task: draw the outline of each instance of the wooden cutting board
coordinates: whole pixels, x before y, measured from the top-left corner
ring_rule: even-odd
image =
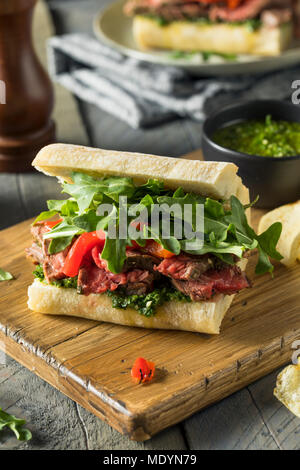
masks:
[[[0,347],[16,360],[122,433],[135,440],[146,440],[159,431],[184,419],[201,409],[225,397],[291,360],[293,340],[300,339],[300,265],[288,270],[284,266],[276,265],[274,281],[269,275],[255,278],[254,287],[237,295],[223,322],[221,336],[211,336],[193,333],[139,329],[73,318],[43,315],[29,311],[27,307],[27,288],[32,281],[32,264],[24,256],[24,249],[32,243],[29,231],[30,220],[0,232],[0,266],[13,273],[16,279],[1,283],[0,310]],[[155,362],[157,369],[155,380],[150,384],[136,385],[131,381],[130,368],[138,355]],[[249,264],[250,277],[255,261],[252,257]],[[201,158],[201,154],[193,152],[188,158]],[[254,214],[257,221],[261,213],[256,210]]]

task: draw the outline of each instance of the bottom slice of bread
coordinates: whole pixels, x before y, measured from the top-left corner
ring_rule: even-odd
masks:
[[[135,16],[133,20],[133,34],[136,42],[141,49],[154,49],[154,48],[175,50],[179,51],[212,52],[227,54],[248,54],[266,56],[274,56],[278,55],[289,46],[292,38],[292,27],[290,23],[283,24],[279,27],[269,28],[262,26],[255,30],[251,30],[247,24],[236,25],[223,23],[217,24],[206,24],[188,21],[175,21],[165,25],[160,25],[157,20],[142,16]]]
[[[219,334],[221,323],[235,295],[228,296],[220,295],[213,301],[191,303],[174,301],[168,302],[159,307],[154,316],[148,318],[140,314],[135,310],[131,308],[124,309],[112,308],[112,299],[105,294],[91,294],[87,296],[78,294],[75,289],[69,288],[62,288],[47,284],[35,279],[33,283],[28,290],[28,305],[31,310],[45,314],[76,316],[98,321],[114,323],[124,325],[148,328],[192,331],[213,334]]]
[[[105,294],[78,295],[76,289],[57,287],[35,279],[28,289],[28,307],[32,310],[44,314],[63,315],[87,318],[93,320],[137,327],[161,329],[190,331],[211,334],[219,334],[222,321],[235,296],[219,294],[210,301],[193,302],[189,303],[176,301],[167,302],[158,308],[154,316],[147,318],[132,308],[120,309],[112,307],[112,299]],[[238,262],[238,266],[244,271],[247,265],[247,259],[243,259]]]

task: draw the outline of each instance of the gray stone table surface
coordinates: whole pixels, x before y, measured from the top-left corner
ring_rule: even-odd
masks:
[[[0,435],[0,449],[177,449],[300,449],[300,421],[282,406],[273,396],[273,390],[276,380],[277,371],[205,410],[196,414],[184,422],[161,433],[145,443],[132,442],[120,434],[7,356],[5,364],[0,366],[0,406],[10,412],[26,418],[34,438],[28,443],[17,442],[8,432]],[[175,156],[179,156],[200,147],[201,139],[201,124],[185,120],[177,120],[153,129],[141,130],[133,130],[124,123],[101,111],[92,105],[79,102],[78,105],[88,132],[91,146]],[[35,174],[18,175],[14,174],[0,174],[0,228],[2,229],[34,215],[45,208],[45,199],[60,197],[57,183],[46,176]],[[57,34],[78,31],[91,31],[92,17],[105,2],[101,0],[48,0]]]

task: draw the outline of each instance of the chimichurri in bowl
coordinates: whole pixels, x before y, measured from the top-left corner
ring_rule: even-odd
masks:
[[[220,128],[214,133],[213,138],[214,142],[221,146],[238,152],[265,157],[286,157],[300,155],[300,123],[281,120],[274,120],[270,114],[263,119],[246,120]]]
[[[205,161],[232,162],[238,167],[238,174],[250,191],[250,197],[253,201],[259,194],[259,199],[255,207],[270,209],[300,199],[300,106],[285,101],[273,100],[256,100],[252,101],[242,101],[218,110],[207,118],[203,125],[202,142],[202,149]]]

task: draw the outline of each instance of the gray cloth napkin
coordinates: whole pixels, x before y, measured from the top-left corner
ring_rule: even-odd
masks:
[[[211,111],[226,103],[231,103],[233,99],[268,98],[284,99],[291,95],[291,85],[293,81],[300,78],[300,67],[262,76],[250,77],[250,76],[223,78],[194,78],[181,68],[157,65],[127,57],[119,52],[103,44],[89,35],[83,34],[71,34],[49,38],[48,51],[49,70],[54,80],[63,85],[81,99],[94,104],[105,111],[126,122],[133,128],[152,126],[176,117],[186,117],[201,121],[205,118],[206,111]]]

